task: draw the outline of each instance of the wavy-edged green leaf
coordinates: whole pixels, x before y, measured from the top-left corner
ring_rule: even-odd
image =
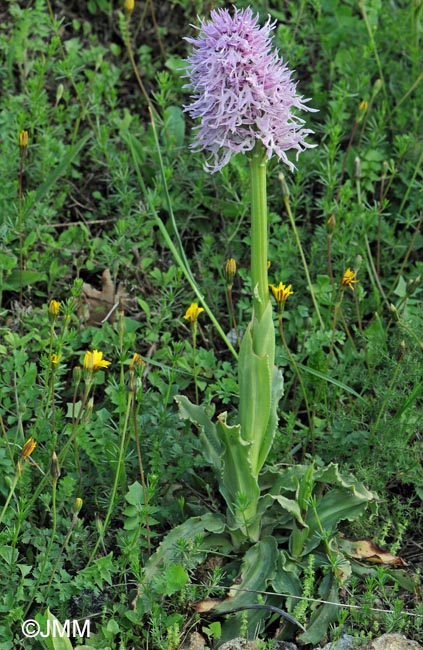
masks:
[[[241,568],[241,580],[232,586],[228,597],[212,611],[220,612],[255,603],[257,598],[254,592],[266,591],[269,584],[273,580],[277,564],[278,551],[275,537],[267,536],[249,548],[243,558]],[[222,628],[222,640],[238,637],[243,614],[239,613],[227,619]],[[248,611],[248,630],[252,636],[255,632],[257,627],[263,627],[263,621],[270,615],[264,611]]]

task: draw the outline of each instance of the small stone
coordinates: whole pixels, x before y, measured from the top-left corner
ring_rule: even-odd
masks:
[[[418,642],[408,639],[404,636],[399,634],[384,634],[384,635],[372,641],[367,645],[365,650],[423,650],[422,646]]]
[[[218,650],[257,650],[257,645],[256,641],[250,641],[240,638],[236,638],[229,641],[220,646]]]
[[[338,640],[327,643],[321,650],[352,650],[357,648],[357,640],[353,636],[345,634]]]
[[[183,645],[180,650],[205,650],[205,640],[203,636],[197,632],[193,632],[189,637],[188,643]]]

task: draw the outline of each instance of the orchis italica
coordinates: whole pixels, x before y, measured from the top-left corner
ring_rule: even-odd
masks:
[[[192,103],[185,107],[193,119],[200,118],[202,122],[197,126],[193,149],[210,151],[211,163],[206,163],[206,170],[213,172],[220,170],[237,152],[251,152],[258,141],[263,144],[268,158],[275,154],[292,169],[295,165],[287,159],[286,150],[296,149],[298,154],[312,145],[305,143],[305,137],[312,131],[303,128],[304,120],[297,116],[292,109],[313,110],[305,105],[306,100],[296,94],[296,85],[291,79],[291,73],[271,44],[271,33],[277,23],[268,21],[262,28],[258,24],[258,15],[253,15],[251,8],[235,10],[233,16],[226,8],[212,11],[210,21],[202,20],[197,38],[185,38],[194,48],[188,59],[187,74],[190,82],[185,86],[192,90]]]

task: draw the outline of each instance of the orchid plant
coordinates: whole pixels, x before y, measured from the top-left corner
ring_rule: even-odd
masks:
[[[206,172],[217,173],[239,152],[249,159],[251,187],[251,250],[252,318],[241,342],[238,360],[239,404],[238,423],[228,424],[226,412],[214,417],[214,413],[182,396],[176,396],[182,418],[190,420],[197,425],[204,456],[214,470],[227,510],[225,514],[209,513],[193,518],[171,531],[147,564],[137,604],[144,613],[148,608],[146,595],[162,565],[174,558],[177,539],[202,537],[204,549],[218,548],[222,553],[244,553],[240,568],[241,580],[217,610],[237,609],[251,601],[251,590],[282,590],[296,597],[301,596],[301,579],[305,558],[324,542],[324,552],[316,563],[332,569],[320,596],[335,600],[335,583],[349,576],[348,562],[332,541],[339,520],[355,518],[362,512],[373,495],[352,479],[342,477],[334,464],[325,469],[302,465],[280,469],[264,467],[278,426],[277,406],[283,391],[283,375],[275,366],[275,331],[268,281],[268,228],[266,186],[266,164],[273,155],[294,170],[294,165],[286,153],[293,148],[298,155],[312,145],[305,140],[311,132],[297,112],[313,110],[297,92],[291,73],[272,46],[272,32],[276,25],[269,20],[261,27],[251,9],[219,9],[211,12],[210,20],[202,20],[196,38],[186,38],[193,48],[187,62],[186,73],[192,101],[185,109],[199,123],[195,128],[193,150],[207,152]],[[316,609],[309,629],[300,637],[305,641],[318,641],[335,613]],[[263,620],[262,610],[253,614],[249,623],[251,631]],[[286,541],[284,550],[279,548],[279,539]],[[204,558],[205,552],[198,554],[198,563]],[[289,607],[295,609],[295,600],[290,600]],[[229,635],[236,630],[232,624]]]

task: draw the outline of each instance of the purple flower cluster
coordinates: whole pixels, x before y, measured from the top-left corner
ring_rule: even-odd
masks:
[[[185,38],[194,48],[187,61],[187,77],[191,81],[185,86],[192,89],[192,103],[185,107],[193,119],[200,118],[192,147],[197,150],[205,150],[211,153],[211,164],[206,163],[206,170],[213,172],[220,170],[236,153],[251,151],[259,140],[265,146],[268,158],[275,154],[291,168],[295,166],[287,159],[286,150],[297,149],[297,159],[299,153],[312,146],[305,142],[305,136],[312,131],[303,127],[305,121],[293,113],[292,109],[313,110],[305,105],[303,98],[296,94],[296,84],[291,81],[291,73],[271,45],[271,32],[276,25],[269,20],[262,28],[258,24],[258,15],[254,16],[251,8],[236,10],[233,16],[225,9],[211,11],[211,21],[201,21],[198,38]]]

